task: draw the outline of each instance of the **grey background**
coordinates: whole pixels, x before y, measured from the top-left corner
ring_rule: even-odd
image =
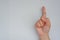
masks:
[[[53,40],[60,40],[60,0],[0,0],[0,40],[39,40],[39,37],[35,29],[34,25],[39,18],[40,18],[42,13],[41,14],[41,9],[42,5],[45,5],[47,9],[47,16],[50,18],[51,22],[51,29],[49,35],[50,35],[50,39]]]

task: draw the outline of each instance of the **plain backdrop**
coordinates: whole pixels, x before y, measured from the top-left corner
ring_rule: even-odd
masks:
[[[40,18],[42,14],[41,11],[41,7],[44,5],[46,7],[47,11],[47,17],[49,17],[51,21],[51,27],[49,35],[51,40],[60,40],[60,0],[0,0],[0,40],[39,40],[39,36],[38,33],[37,33],[34,25],[39,18]]]

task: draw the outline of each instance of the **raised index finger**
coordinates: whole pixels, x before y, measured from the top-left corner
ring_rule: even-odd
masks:
[[[45,17],[46,17],[46,9],[43,5],[42,10],[42,16]]]

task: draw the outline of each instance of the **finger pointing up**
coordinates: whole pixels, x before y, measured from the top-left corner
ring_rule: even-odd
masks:
[[[42,10],[42,16],[46,18],[46,9],[43,5]]]

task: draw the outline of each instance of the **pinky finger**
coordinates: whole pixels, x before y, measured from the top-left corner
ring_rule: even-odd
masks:
[[[40,28],[41,26],[39,22],[38,21],[35,25],[35,26]]]

